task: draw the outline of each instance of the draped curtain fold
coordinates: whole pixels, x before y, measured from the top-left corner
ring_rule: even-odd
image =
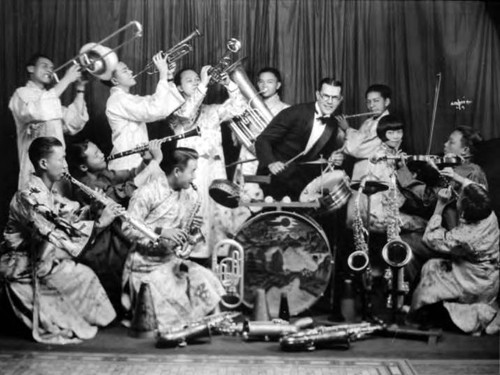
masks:
[[[392,107],[404,117],[407,151],[421,153],[426,150],[437,73],[441,73],[442,79],[432,151],[439,152],[448,133],[457,125],[468,124],[479,130],[486,139],[500,137],[500,89],[500,41],[494,25],[487,13],[483,2],[469,1],[415,1],[279,0],[2,0],[0,4],[0,38],[4,52],[0,59],[1,147],[4,152],[0,173],[5,179],[0,196],[2,213],[15,189],[17,178],[14,123],[7,106],[12,92],[26,82],[24,63],[37,50],[53,57],[56,66],[72,58],[85,43],[99,40],[132,20],[138,20],[144,27],[144,36],[118,51],[119,57],[135,70],[142,68],[157,51],[167,49],[185,37],[197,26],[205,36],[194,41],[194,51],[179,62],[179,68],[191,66],[199,70],[204,64],[215,64],[224,53],[227,40],[233,37],[242,41],[241,57],[247,56],[244,65],[251,80],[263,66],[274,66],[282,72],[284,80],[284,101],[294,104],[313,100],[317,81],[323,76],[334,76],[344,82],[344,113],[365,112],[364,92],[371,83],[387,83],[393,90]],[[86,97],[91,119],[82,135],[96,141],[106,150],[110,145],[110,132],[103,113],[109,89],[92,79]],[[157,78],[144,75],[138,81],[136,93],[144,94],[153,92]],[[224,91],[214,86],[209,90],[208,103],[223,100]],[[450,106],[451,101],[462,98],[473,101],[461,112]],[[123,35],[108,44],[111,48],[124,40]],[[64,94],[63,102],[71,98],[72,94]]]

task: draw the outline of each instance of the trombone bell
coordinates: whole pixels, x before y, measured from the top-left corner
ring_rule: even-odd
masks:
[[[79,64],[90,73],[101,80],[110,80],[113,72],[117,65],[119,60],[115,52],[109,48],[102,45],[98,45],[94,43],[88,43],[82,47],[79,52]]]

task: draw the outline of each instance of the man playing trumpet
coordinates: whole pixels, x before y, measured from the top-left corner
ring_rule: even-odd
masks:
[[[173,83],[173,74],[175,70],[175,63],[169,69],[168,55],[163,56],[161,51],[153,57],[153,61],[159,73],[159,80],[154,94],[147,96],[134,95],[130,93],[131,88],[136,85],[136,81],[131,71],[124,62],[119,62],[109,81],[102,81],[111,88],[110,95],[106,104],[106,114],[111,128],[113,145],[112,154],[125,151],[148,142],[149,138],[145,122],[152,122],[165,118],[183,104],[184,100]],[[132,169],[139,166],[143,160],[139,154],[134,154],[118,159],[112,160],[109,165],[109,169],[116,170]]]
[[[9,108],[12,112],[16,124],[17,134],[17,144],[20,170],[19,174],[18,187],[23,188],[34,168],[29,159],[28,152],[29,145],[36,138],[44,136],[56,137],[64,146],[64,134],[74,135],[82,130],[89,118],[84,98],[85,86],[86,82],[81,80],[80,66],[74,65],[70,66],[61,80],[51,87],[54,79],[53,71],[55,66],[50,58],[41,54],[34,54],[25,65],[29,79],[26,85],[16,90],[9,102]],[[77,81],[75,98],[71,105],[67,107],[62,106],[60,96],[72,83]]]

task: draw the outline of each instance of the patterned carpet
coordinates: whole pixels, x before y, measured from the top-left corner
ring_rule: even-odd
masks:
[[[48,353],[38,352],[1,352],[0,357],[0,375],[65,375],[69,374],[76,375],[106,375],[110,374],[131,375],[241,375],[355,375],[417,375],[406,360],[376,359],[368,359],[294,358],[245,356],[240,358],[235,356],[169,355],[138,355],[71,353],[52,352]]]

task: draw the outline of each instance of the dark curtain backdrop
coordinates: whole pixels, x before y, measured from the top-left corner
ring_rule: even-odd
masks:
[[[393,90],[393,108],[404,117],[407,151],[421,153],[425,151],[428,140],[437,72],[443,75],[432,152],[440,152],[447,135],[455,126],[462,124],[473,125],[487,139],[500,137],[500,44],[498,34],[483,2],[470,1],[395,1],[277,0],[3,0],[0,4],[0,37],[3,53],[0,62],[0,76],[3,87],[0,91],[1,151],[0,230],[4,223],[9,200],[16,188],[18,171],[15,126],[7,106],[9,98],[17,87],[25,84],[26,78],[24,63],[34,52],[40,51],[52,56],[57,66],[74,56],[85,43],[99,40],[132,20],[138,20],[144,26],[144,36],[118,51],[119,57],[135,70],[140,69],[160,49],[165,50],[186,36],[197,26],[205,35],[194,42],[195,50],[180,62],[179,67],[192,66],[198,70],[203,65],[216,63],[225,51],[226,41],[233,36],[242,42],[241,56],[247,56],[245,67],[250,78],[254,79],[256,72],[264,66],[274,66],[282,72],[284,79],[284,101],[293,104],[313,100],[317,81],[323,76],[336,76],[344,82],[344,96],[343,109],[345,113],[365,112],[364,91],[371,83],[387,83]],[[91,119],[80,137],[89,137],[106,150],[110,148],[110,132],[104,115],[105,103],[110,91],[96,80],[91,80],[86,97]],[[136,93],[145,94],[153,90],[157,79],[143,75],[137,84]],[[474,102],[460,112],[450,106],[450,101],[463,97]],[[207,102],[218,102],[224,99],[224,93],[217,86],[209,90]],[[124,40],[122,36],[106,44],[111,47]],[[66,102],[75,94],[70,90],[62,99]]]

